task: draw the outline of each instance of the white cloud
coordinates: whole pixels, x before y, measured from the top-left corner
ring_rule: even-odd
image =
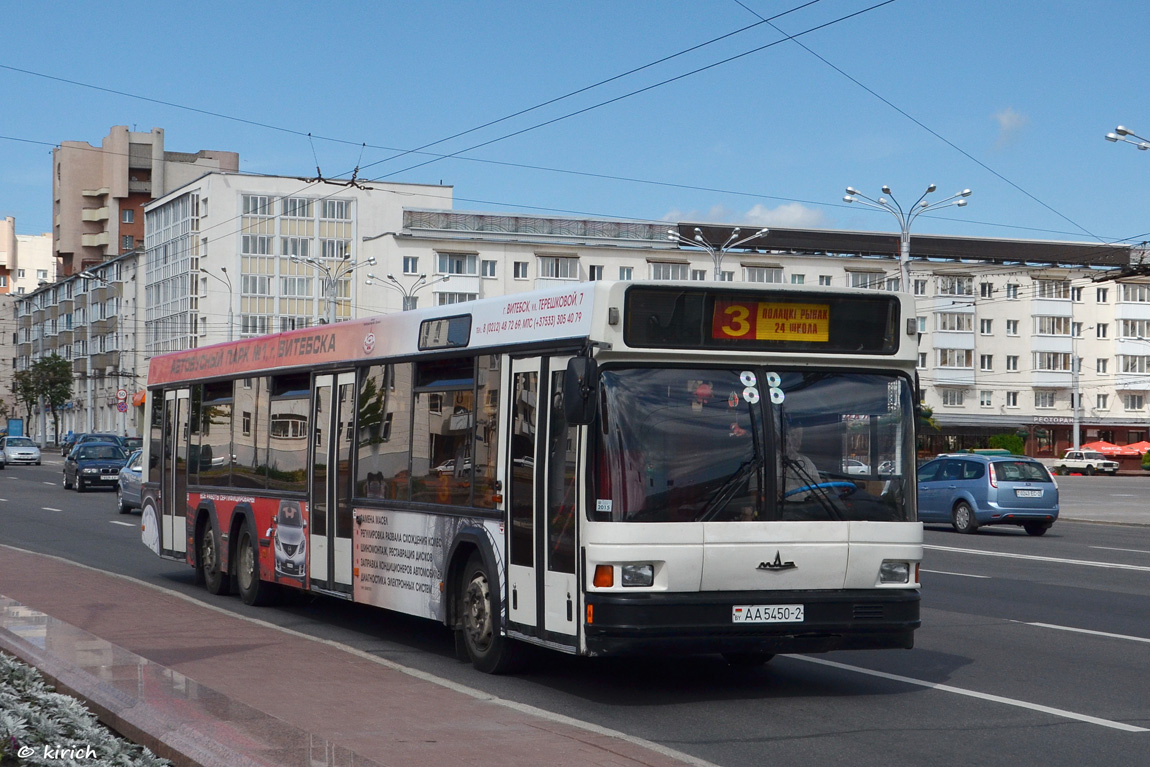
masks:
[[[992,115],[992,119],[999,124],[999,134],[995,144],[996,148],[1001,148],[1014,140],[1021,131],[1029,122],[1029,118],[1011,107],[1008,107]]]
[[[827,222],[824,213],[796,202],[784,203],[773,209],[758,203],[746,212],[735,211],[720,205],[714,206],[705,212],[696,210],[688,211],[674,209],[665,214],[664,220],[672,222],[727,223],[739,225],[774,226],[789,228],[817,228],[825,226]]]

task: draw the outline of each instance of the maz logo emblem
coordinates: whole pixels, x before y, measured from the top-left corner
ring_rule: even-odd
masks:
[[[764,570],[779,570],[796,569],[797,565],[792,561],[781,561],[781,552],[776,551],[776,556],[772,562],[760,562],[757,569]]]

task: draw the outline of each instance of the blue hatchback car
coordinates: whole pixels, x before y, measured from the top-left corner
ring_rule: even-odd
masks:
[[[1057,484],[1045,466],[1036,460],[1024,456],[1010,455],[983,455],[962,453],[939,456],[920,467],[917,472],[918,514],[921,522],[951,523],[957,532],[974,533],[979,527],[989,525],[1021,525],[1030,536],[1042,536],[1052,525],[1059,515],[1059,494]]]

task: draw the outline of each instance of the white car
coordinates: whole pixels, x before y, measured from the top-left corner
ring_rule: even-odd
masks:
[[[0,437],[0,451],[3,455],[3,461],[5,465],[19,463],[41,465],[41,450],[29,437],[15,436]]]
[[[871,473],[870,466],[856,459],[850,458],[845,458],[842,462],[843,473],[853,475],[868,475]]]

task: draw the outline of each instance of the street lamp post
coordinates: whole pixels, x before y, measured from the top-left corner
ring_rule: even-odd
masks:
[[[703,235],[701,228],[695,226],[693,239],[685,237],[676,229],[668,229],[668,239],[677,243],[701,248],[710,254],[713,262],[713,281],[720,281],[722,261],[727,252],[734,248],[761,237],[766,236],[770,231],[766,228],[762,228],[750,236],[740,239],[741,228],[737,227],[732,230],[730,236],[719,246],[712,245]]]
[[[1116,127],[1115,132],[1106,134],[1105,139],[1111,142],[1120,142],[1132,144],[1140,150],[1144,151],[1150,149],[1150,139],[1146,139],[1136,134],[1123,126],[1120,125]],[[1127,137],[1132,137],[1138,140],[1133,140]]]
[[[229,291],[228,308],[228,342],[234,341],[234,301],[235,299],[233,287],[231,282],[226,267],[220,267],[223,278],[211,272],[201,266],[200,271],[206,275],[211,277],[226,285]]]
[[[862,194],[852,187],[846,187],[847,195],[842,199],[848,203],[858,203],[863,206],[885,211],[891,213],[900,224],[900,290],[909,291],[910,228],[916,218],[925,212],[953,205],[960,207],[967,205],[966,198],[972,194],[971,189],[965,189],[944,200],[933,203],[927,202],[925,198],[936,190],[936,185],[930,184],[914,205],[905,212],[893,195],[889,186],[884,185],[881,189],[885,196],[874,199]]]
[[[402,310],[407,311],[415,309],[417,304],[416,293],[422,289],[438,283],[445,282],[450,279],[450,274],[441,275],[434,278],[429,281],[426,273],[420,274],[416,281],[410,286],[405,286],[392,274],[388,273],[382,281],[372,273],[368,273],[365,285],[380,285],[395,290],[401,294],[403,298]]]
[[[336,317],[336,305],[338,298],[338,288],[339,282],[359,268],[375,264],[376,260],[374,256],[368,258],[364,261],[346,258],[340,261],[333,267],[313,257],[290,256],[290,260],[294,263],[302,263],[314,267],[323,281],[324,296],[326,301],[326,324],[334,324]]]

